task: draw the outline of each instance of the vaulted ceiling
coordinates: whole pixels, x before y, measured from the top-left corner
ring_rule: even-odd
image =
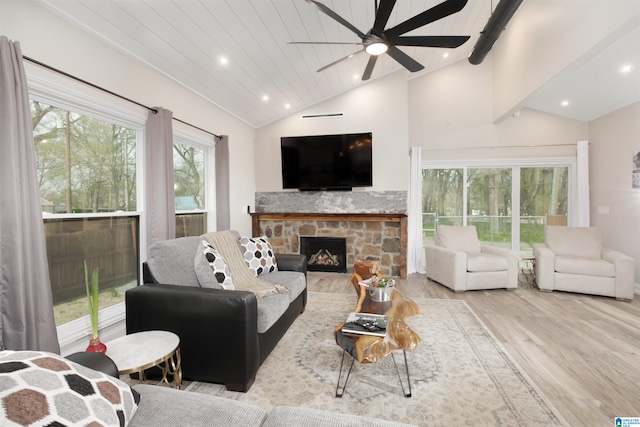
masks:
[[[303,0],[36,0],[77,26],[122,51],[142,61],[252,126],[258,127],[366,83],[361,80],[369,55],[361,52],[321,72],[316,70],[348,55],[362,50],[358,36]],[[470,40],[456,49],[409,47],[400,48],[424,66],[424,70],[411,74],[385,53],[379,58],[371,76],[371,81],[393,72],[405,73],[408,77],[432,71],[468,57],[478,37],[496,4],[497,0],[470,0],[461,11],[413,31],[406,35],[470,35]],[[375,20],[375,0],[318,0],[366,34]],[[387,24],[389,28],[439,4],[443,0],[398,0]],[[531,99],[535,108],[563,115],[555,110],[560,96],[558,89],[568,86],[560,81],[554,81],[555,86]],[[640,49],[635,49],[635,80],[625,92],[640,100]],[[582,70],[576,68],[568,78],[577,94],[587,82],[576,73]],[[585,112],[574,118],[586,121],[603,114],[602,110]],[[293,42],[348,42],[354,45],[289,44]],[[632,35],[626,46],[617,48],[620,53],[637,43]],[[607,109],[623,106],[616,102],[606,104]],[[598,65],[592,65],[589,78],[594,78],[593,74]],[[629,103],[629,95],[622,102]]]

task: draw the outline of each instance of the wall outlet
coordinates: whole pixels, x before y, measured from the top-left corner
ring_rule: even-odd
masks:
[[[598,214],[602,214],[605,215],[609,214],[609,206],[607,205],[599,205],[598,208]]]

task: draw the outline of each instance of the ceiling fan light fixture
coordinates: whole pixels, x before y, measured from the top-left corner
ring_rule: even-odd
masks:
[[[386,43],[378,41],[370,44],[366,46],[365,50],[368,54],[376,56],[380,55],[386,52],[387,51],[389,46]]]

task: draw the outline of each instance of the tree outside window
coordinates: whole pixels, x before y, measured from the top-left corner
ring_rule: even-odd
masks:
[[[56,320],[58,325],[87,315],[86,292],[84,282],[84,260],[91,271],[98,267],[100,272],[100,309],[124,301],[124,290],[137,285],[139,252],[138,236],[139,218],[137,213],[136,158],[137,131],[124,126],[33,100],[30,104],[33,128],[38,179],[43,213],[49,268]],[[114,215],[93,215],[110,213]]]

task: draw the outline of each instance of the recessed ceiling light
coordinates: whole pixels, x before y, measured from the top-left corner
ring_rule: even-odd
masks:
[[[631,65],[627,64],[624,65],[620,67],[620,72],[624,73],[628,73],[632,71],[633,69],[633,67]]]
[[[567,100],[563,100],[561,103],[561,105],[565,107],[569,105],[569,101]]]
[[[359,76],[358,74],[354,74],[353,76],[353,80],[358,80]]]
[[[285,109],[289,109],[291,105],[288,103],[286,104],[285,105]]]
[[[444,52],[446,53],[443,53],[442,57],[444,58],[448,58],[449,57],[449,53],[448,52]]]
[[[225,65],[228,63],[228,59],[225,57],[220,57],[219,60],[220,64]]]
[[[267,95],[263,95],[262,100],[266,102],[267,101],[269,100],[269,96]]]

